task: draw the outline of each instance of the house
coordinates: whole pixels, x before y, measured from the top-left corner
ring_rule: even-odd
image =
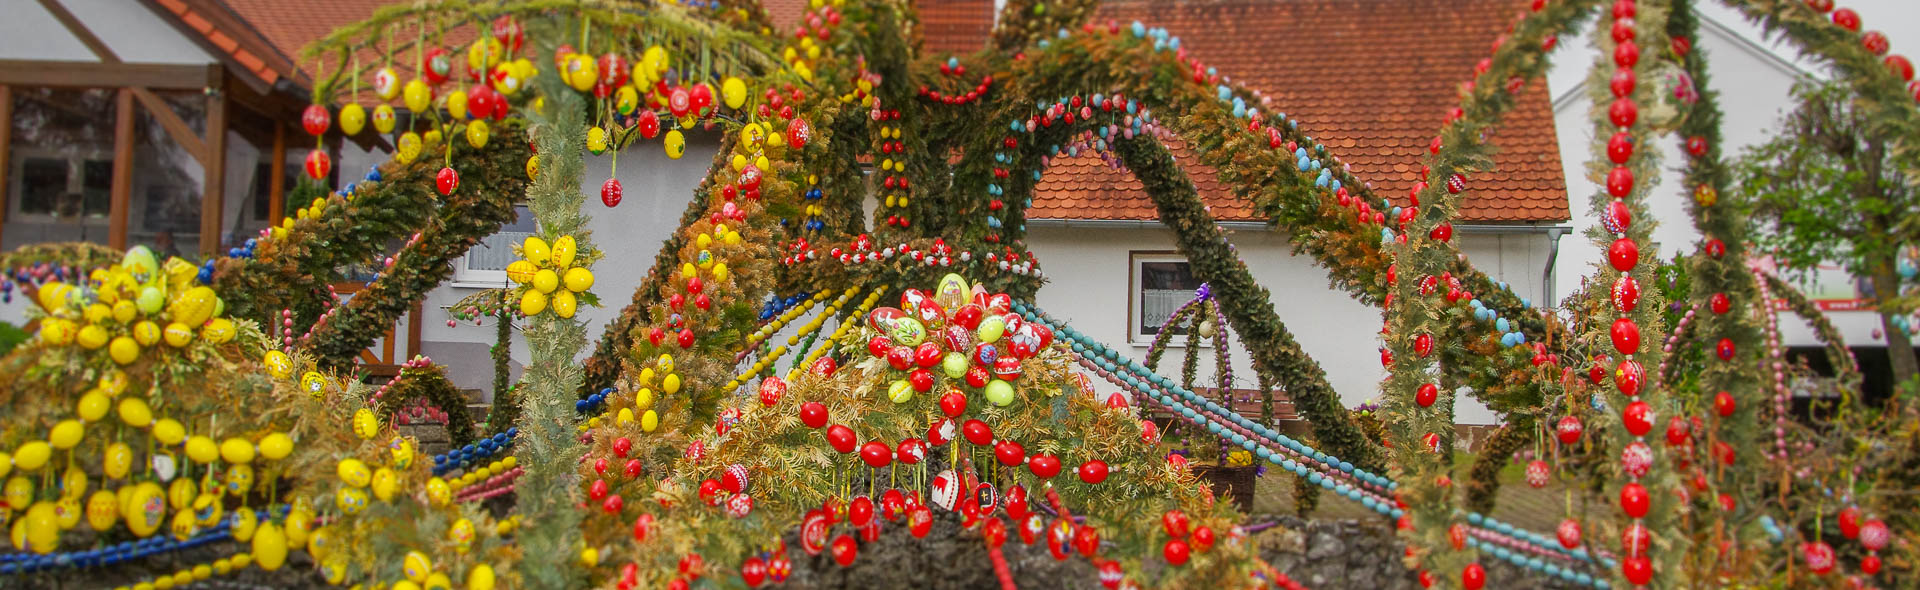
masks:
[[[1699,36],[1692,45],[1706,52],[1711,68],[1711,88],[1719,93],[1723,119],[1723,153],[1732,158],[1748,147],[1770,140],[1781,116],[1794,105],[1790,90],[1803,79],[1823,79],[1830,75],[1818,61],[1804,57],[1790,42],[1764,34],[1761,28],[1720,3],[1702,2],[1698,4]],[[1561,43],[1548,78],[1566,182],[1573,199],[1575,237],[1600,223],[1586,205],[1587,198],[1601,189],[1586,177],[1584,168],[1593,136],[1585,85],[1587,73],[1597,53],[1586,43]],[[1855,352],[1872,390],[1890,373],[1878,315],[1857,291],[1856,281],[1844,271],[1821,272],[1801,289],[1818,302]],[[1664,171],[1650,204],[1659,223],[1653,234],[1661,258],[1692,253],[1701,237],[1691,224],[1677,168],[1682,159],[1677,137],[1659,144]],[[1850,0],[1844,4],[1862,15],[1863,29],[1886,31],[1893,43],[1892,52],[1911,55],[1920,50],[1920,13],[1904,0]],[[1597,246],[1584,239],[1565,240],[1555,269],[1556,293],[1572,293],[1603,257]],[[1805,356],[1816,363],[1825,357],[1812,330],[1790,311],[1779,314],[1782,342],[1792,356]]]

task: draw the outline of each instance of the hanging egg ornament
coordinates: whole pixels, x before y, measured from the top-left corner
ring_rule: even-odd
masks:
[[[423,80],[417,78],[406,83],[403,93],[403,102],[409,110],[415,113],[424,113],[432,106],[433,94],[431,87]]]
[[[450,167],[444,167],[436,174],[436,188],[441,195],[447,196],[457,189],[459,182],[459,176],[457,172]]]
[[[309,152],[305,160],[304,168],[309,178],[324,181],[331,170],[331,159],[324,150],[314,150]]]
[[[309,135],[320,136],[325,134],[331,124],[331,116],[327,109],[324,105],[314,104],[308,106],[302,113],[302,127]]]
[[[748,92],[745,82],[738,77],[728,76],[722,81],[721,90],[721,96],[726,108],[737,110],[744,106]]]
[[[604,205],[610,208],[618,205],[622,200],[624,191],[621,182],[616,178],[610,178],[603,183],[600,193],[601,199]]]
[[[395,70],[391,66],[382,68],[375,73],[373,80],[373,88],[377,96],[384,100],[392,100],[399,95],[401,88],[400,78]]]
[[[605,129],[598,126],[594,126],[588,130],[586,142],[587,149],[593,154],[598,155],[605,153],[609,146],[609,136]]]
[[[490,130],[488,124],[484,121],[475,120],[468,123],[465,130],[465,137],[470,146],[477,149],[485,147],[490,137]]]
[[[396,142],[395,159],[403,163],[408,163],[418,158],[424,149],[423,141],[420,135],[411,131],[402,134]]]
[[[372,116],[372,121],[375,129],[378,133],[385,134],[391,133],[395,129],[397,122],[397,116],[393,108],[390,105],[383,104],[375,106]]]
[[[679,129],[668,130],[663,144],[666,154],[671,159],[678,160],[686,153],[686,141],[683,135]]]
[[[588,55],[575,53],[567,56],[562,73],[564,79],[570,87],[581,92],[589,92],[599,80],[598,66],[594,58]]]

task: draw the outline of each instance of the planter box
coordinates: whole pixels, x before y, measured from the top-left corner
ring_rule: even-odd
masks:
[[[1232,501],[1237,508],[1244,513],[1250,511],[1254,499],[1256,475],[1258,467],[1254,466],[1242,467],[1226,467],[1215,465],[1196,465],[1191,468],[1209,485],[1216,497]]]

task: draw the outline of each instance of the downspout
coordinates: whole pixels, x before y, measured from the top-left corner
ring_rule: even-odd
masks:
[[[1544,298],[1540,306],[1548,308],[1555,306],[1555,294],[1554,273],[1561,238],[1570,228],[1558,226],[1546,227],[1546,235],[1550,249],[1543,273]]]

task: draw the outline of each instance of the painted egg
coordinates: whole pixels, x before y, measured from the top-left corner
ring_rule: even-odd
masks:
[[[133,454],[130,446],[124,443],[117,442],[108,446],[103,453],[102,468],[104,474],[108,477],[114,479],[124,479],[130,471],[133,460]]]
[[[436,506],[443,506],[447,504],[451,497],[451,490],[449,484],[443,479],[435,477],[429,480],[426,486],[427,494],[430,501]]]
[[[370,409],[362,408],[356,411],[352,420],[352,427],[355,434],[363,440],[370,440],[379,434],[380,422],[377,416]]]
[[[893,322],[889,331],[889,336],[896,344],[909,347],[916,346],[925,340],[927,333],[922,323],[911,318],[902,318]]]
[[[363,130],[367,121],[367,114],[364,108],[359,104],[349,103],[341,108],[338,118],[341,132],[348,136],[356,135]]]
[[[226,489],[230,494],[243,495],[251,491],[255,480],[254,469],[249,465],[234,465],[228,469],[226,480]]]
[[[288,543],[285,534],[271,521],[259,525],[252,536],[251,545],[254,562],[264,571],[275,571],[285,564],[288,553]]]
[[[89,498],[85,508],[85,517],[90,528],[97,532],[109,530],[119,520],[119,504],[115,493],[104,490],[94,492]]]
[[[747,98],[747,85],[740,78],[729,76],[723,80],[721,87],[721,96],[724,103],[729,109],[740,109]]]
[[[365,510],[368,505],[368,495],[365,489],[357,487],[342,487],[336,491],[336,505],[344,513],[348,515],[356,515]]]
[[[396,71],[391,67],[383,67],[375,73],[373,80],[373,88],[376,94],[384,100],[391,100],[398,96],[401,88],[400,79]]]
[[[397,475],[391,469],[383,467],[374,472],[371,482],[371,486],[374,497],[383,502],[390,502],[399,486]]]
[[[134,488],[122,506],[122,518],[127,523],[129,530],[139,537],[152,536],[159,528],[166,511],[166,503],[163,492],[157,484],[147,481]]]
[[[668,157],[675,160],[679,159],[686,153],[686,141],[683,135],[679,129],[668,130],[668,132],[663,143],[665,151]]]
[[[547,242],[536,236],[529,236],[524,241],[521,248],[521,252],[525,259],[535,265],[545,265],[549,261],[552,251]]]
[[[471,544],[475,537],[475,529],[470,520],[462,518],[457,520],[450,526],[448,536],[450,540],[454,541],[457,552],[463,554],[469,551]]]
[[[389,448],[395,466],[401,469],[409,468],[417,455],[416,446],[411,438],[395,437],[389,443]]]
[[[176,348],[184,347],[194,339],[194,332],[187,324],[180,322],[172,322],[162,331],[162,339],[169,345]]]
[[[57,511],[51,502],[38,502],[29,507],[21,518],[24,523],[26,547],[35,553],[44,555],[57,549],[60,533]]]
[[[549,261],[552,266],[560,268],[571,267],[575,261],[577,252],[575,239],[570,235],[562,236],[554,241],[551,248]]]
[[[1615,281],[1610,290],[1612,302],[1616,310],[1625,313],[1634,311],[1637,307],[1638,299],[1640,295],[1640,287],[1637,281],[1632,275],[1622,274]]]
[[[199,495],[199,490],[195,481],[190,478],[177,478],[168,486],[166,499],[169,506],[176,510],[185,510],[190,507],[193,499]]]
[[[259,522],[256,513],[250,509],[241,509],[233,512],[229,519],[229,526],[236,541],[243,542],[249,542],[258,531]]]
[[[433,94],[431,87],[424,81],[417,78],[406,83],[403,92],[403,102],[413,113],[424,113],[432,106]]]
[[[8,480],[4,487],[4,497],[9,507],[27,506],[31,504],[33,500],[35,487],[31,479],[17,475]]]
[[[397,121],[397,116],[393,108],[390,105],[382,104],[376,106],[373,111],[371,119],[375,130],[381,134],[387,134],[392,132],[395,128]]]
[[[468,123],[465,129],[465,137],[470,146],[476,149],[484,148],[488,143],[490,136],[490,129],[486,122],[476,120]]]
[[[282,351],[274,350],[267,352],[264,356],[263,363],[273,378],[283,380],[289,378],[293,370],[291,358]]]
[[[224,515],[224,507],[222,503],[222,498],[216,490],[198,495],[193,503],[191,512],[184,512],[180,514],[191,514],[196,529],[201,527],[214,526]]]
[[[327,380],[321,373],[310,371],[303,374],[301,380],[301,386],[312,396],[317,398],[323,395],[327,389]]]
[[[338,477],[349,486],[356,488],[367,487],[373,475],[366,465],[358,459],[349,457],[339,461],[336,469]]]
[[[547,308],[549,301],[548,296],[536,289],[528,289],[522,296],[519,308],[522,315],[527,316],[531,316],[539,314]]]
[[[121,400],[118,406],[118,415],[125,424],[137,428],[145,427],[152,423],[152,416],[151,409],[145,401],[136,397],[129,397]],[[17,456],[15,460],[17,466],[22,461]]]

